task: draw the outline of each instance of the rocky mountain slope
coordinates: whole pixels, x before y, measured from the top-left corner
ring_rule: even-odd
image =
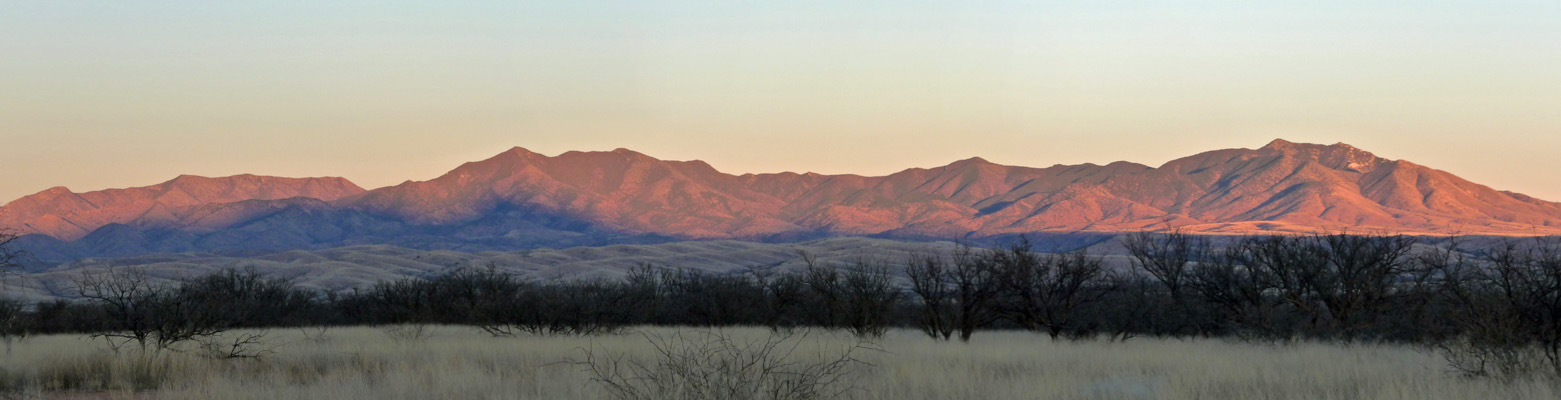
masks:
[[[175,228],[193,230],[211,230],[223,228],[264,212],[252,209],[271,207],[246,200],[277,200],[301,197],[329,201],[364,192],[362,188],[343,178],[287,178],[247,175],[213,178],[185,175],[154,186],[75,193],[64,187],[57,187],[13,201],[0,208],[0,228],[11,229],[22,234],[41,234],[68,241],[79,239],[106,225],[123,224],[140,227]]]
[[[730,175],[699,161],[665,161],[625,149],[606,152],[570,152],[551,157],[516,148],[482,161],[467,163],[435,179],[365,191],[341,178],[296,179],[241,176],[222,178],[182,177],[157,186],[76,194],[58,187],[0,207],[0,227],[38,234],[27,242],[50,259],[195,251],[274,251],[382,243],[418,249],[494,250],[706,239],[781,241],[842,235],[912,238],[972,239],[1030,233],[1120,232],[1176,226],[1194,232],[1218,234],[1333,231],[1508,235],[1561,234],[1561,204],[1492,189],[1413,162],[1385,159],[1346,144],[1316,145],[1276,140],[1261,148],[1217,150],[1171,161],[1157,168],[1133,163],[1062,165],[1043,168],[998,165],[976,157],[933,168],[915,168],[880,177],[786,173]]]
[[[443,225],[483,219],[496,206],[522,206],[586,221],[603,229],[696,238],[748,238],[796,232],[824,232],[833,234],[956,237],[1051,231],[1122,231],[1151,229],[1170,224],[1201,232],[1238,233],[1331,230],[1376,230],[1413,233],[1473,233],[1524,234],[1561,232],[1561,205],[1488,188],[1440,171],[1406,161],[1384,159],[1346,144],[1318,145],[1275,141],[1259,149],[1218,150],[1176,160],[1157,168],[1125,162],[1034,168],[998,165],[976,157],[929,169],[916,168],[881,177],[784,173],[734,176],[719,172],[701,161],[663,161],[625,149],[594,153],[570,152],[551,158],[517,148],[485,161],[466,164],[439,178],[380,189],[338,201],[339,206],[427,225]]]

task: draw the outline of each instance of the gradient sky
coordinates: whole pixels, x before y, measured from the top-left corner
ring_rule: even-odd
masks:
[[[907,1],[414,2],[410,1],[0,1],[0,169],[0,203],[61,184],[77,191],[155,184],[181,174],[217,176],[245,173],[286,176],[343,176],[369,188],[432,177],[516,145],[547,154],[626,147],[665,159],[702,159],[729,173],[795,171],[876,175],[975,156],[1006,164],[1035,166],[1125,160],[1154,165],[1209,149],[1260,146],[1276,137],[1305,142],[1346,142],[1389,158],[1414,160],[1494,187],[1561,201],[1561,1],[1264,1],[925,2]]]

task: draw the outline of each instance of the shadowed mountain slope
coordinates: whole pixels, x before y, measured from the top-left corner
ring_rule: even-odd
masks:
[[[29,239],[52,258],[197,251],[272,251],[386,243],[410,248],[479,251],[710,239],[785,241],[840,235],[916,238],[972,239],[1040,232],[1119,232],[1177,226],[1191,232],[1217,234],[1308,233],[1320,230],[1380,231],[1416,234],[1561,235],[1561,204],[1496,190],[1408,161],[1385,159],[1346,144],[1316,145],[1276,140],[1261,148],[1216,150],[1174,160],[1157,167],[1124,162],[1034,168],[998,165],[976,157],[933,168],[915,168],[880,177],[788,173],[729,175],[701,161],[665,161],[624,149],[607,152],[569,152],[549,157],[517,147],[486,160],[467,163],[435,179],[364,191],[340,178],[286,179],[244,175],[225,178],[182,177],[157,186],[76,194],[58,187],[0,207],[0,226],[53,237]]]
[[[247,175],[213,178],[184,175],[154,186],[75,193],[64,187],[57,187],[13,201],[0,208],[0,228],[12,229],[23,234],[42,234],[64,240],[79,239],[106,225],[123,224],[141,227],[174,228],[193,230],[210,230],[228,227],[257,213],[253,208],[275,207],[246,200],[276,200],[303,197],[328,201],[364,192],[362,188],[343,178],[287,178]]]
[[[693,238],[751,238],[799,232],[863,235],[962,237],[1049,231],[1126,231],[1156,228],[1169,224],[1209,233],[1308,232],[1320,229],[1376,230],[1415,233],[1544,234],[1561,232],[1561,205],[1494,190],[1411,162],[1385,159],[1345,144],[1313,145],[1276,140],[1262,148],[1213,151],[1172,161],[1158,168],[1125,162],[1034,168],[998,165],[976,157],[935,168],[916,168],[881,177],[783,173],[734,176],[720,173],[701,161],[663,161],[624,149],[607,152],[569,152],[550,158],[518,148],[484,161],[466,164],[437,179],[383,188],[337,202],[341,206],[431,226],[478,220],[499,205],[517,205],[590,222],[602,229]]]

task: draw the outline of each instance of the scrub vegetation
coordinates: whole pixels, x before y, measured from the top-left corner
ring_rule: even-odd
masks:
[[[136,268],[85,271],[74,281],[77,299],[0,306],[0,330],[8,343],[0,391],[18,397],[115,394],[167,398],[598,398],[639,399],[1020,398],[1553,398],[1561,373],[1561,242],[1550,238],[1508,239],[1472,246],[1462,240],[1350,234],[1232,237],[1195,236],[1171,232],[1129,234],[1119,239],[1131,265],[1114,269],[1086,250],[1040,253],[1024,240],[999,248],[920,253],[904,260],[861,259],[846,263],[820,262],[803,253],[801,269],[751,268],[723,273],[642,265],[621,279],[531,280],[504,273],[495,266],[385,282],[349,292],[320,293],[242,268],[174,281],[149,279]]]

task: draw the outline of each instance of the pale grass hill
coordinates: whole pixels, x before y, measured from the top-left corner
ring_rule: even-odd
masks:
[[[750,269],[798,270],[804,266],[803,253],[829,265],[846,265],[862,260],[888,263],[895,268],[913,254],[932,252],[947,254],[957,246],[951,242],[911,242],[855,237],[839,237],[805,242],[776,244],[729,240],[680,242],[649,245],[620,245],[498,252],[429,251],[382,245],[346,247],[320,250],[296,250],[255,257],[227,257],[208,254],[163,254],[111,259],[90,259],[57,266],[43,272],[9,276],[4,282],[8,294],[30,300],[76,297],[72,279],[85,271],[119,268],[141,268],[158,279],[175,279],[202,275],[226,269],[253,269],[268,276],[288,278],[301,287],[337,292],[378,282],[409,277],[430,277],[465,268],[494,268],[528,279],[543,281],[598,278],[618,279],[631,269],[642,265],[691,269],[714,273],[744,273]]]

